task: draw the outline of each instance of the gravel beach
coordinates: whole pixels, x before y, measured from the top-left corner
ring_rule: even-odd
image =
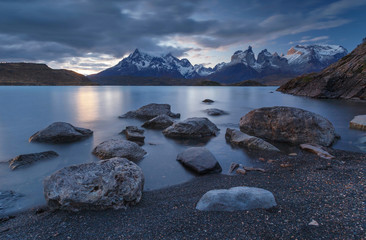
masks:
[[[51,212],[44,207],[17,214],[7,219],[2,219],[0,223],[0,239],[366,239],[366,205],[365,172],[366,154],[356,153],[330,149],[327,150],[337,158],[330,160],[322,159],[313,154],[298,150],[296,157],[278,153],[253,153],[263,165],[266,172],[249,171],[244,175],[236,175],[214,174],[198,177],[191,181],[183,184],[159,190],[145,192],[141,202],[137,205],[124,210],[90,211],[73,212],[57,211]],[[260,209],[247,211],[225,212],[201,212],[195,209],[195,205],[203,194],[210,190],[234,187],[235,186],[247,186],[263,188],[272,192],[277,200],[277,207],[267,210]],[[314,219],[319,226],[309,225]]]

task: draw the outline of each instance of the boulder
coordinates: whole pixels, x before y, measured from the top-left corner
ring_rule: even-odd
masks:
[[[48,151],[44,152],[28,154],[23,154],[18,156],[14,158],[9,161],[9,167],[13,170],[14,170],[20,167],[23,167],[37,161],[49,159],[57,157],[58,155],[56,152],[52,151]]]
[[[68,123],[62,122],[55,122],[50,125],[46,128],[37,132],[34,134],[29,138],[29,142],[35,142],[58,143],[66,143],[78,141],[85,138],[89,137],[94,133],[91,130],[83,128],[75,127],[72,125]]]
[[[206,109],[205,111],[208,115],[212,116],[216,116],[228,114],[224,111],[216,108],[209,108],[211,109]]]
[[[171,106],[168,104],[159,104],[154,103],[143,106],[135,111],[131,111],[119,117],[122,118],[133,118],[144,119],[149,120],[158,116],[159,115],[164,114],[170,117],[175,118],[180,118],[180,114],[178,113],[172,113],[171,110]]]
[[[310,142],[324,146],[330,146],[335,140],[336,136],[334,127],[330,121],[319,115],[302,109],[289,107],[266,107],[251,111],[240,119],[240,130],[247,134],[273,141],[283,142],[297,145],[306,142]]]
[[[135,161],[141,160],[147,152],[143,149],[137,144],[133,142],[127,140],[119,139],[111,139],[106,141],[105,141],[100,144],[94,148],[93,153],[94,154],[101,159],[107,159],[115,157],[127,158],[128,160]]]
[[[168,115],[162,114],[145,122],[145,123],[141,126],[145,128],[156,129],[165,129],[175,123],[174,122]]]
[[[355,116],[350,122],[350,128],[366,131],[366,115],[357,115],[359,116]]]
[[[196,207],[197,210],[206,211],[234,211],[243,210],[260,209],[258,208],[266,209],[271,208],[277,205],[274,197],[272,193],[267,190],[259,188],[251,187],[234,187],[229,189],[225,189],[211,190],[204,194],[197,204]]]
[[[129,160],[122,158],[113,158],[107,160],[66,167],[54,173],[44,180],[44,195],[48,205],[52,209],[59,209],[77,211],[85,209],[90,210],[101,210],[110,208],[117,209],[125,209],[127,206],[136,204],[141,200],[144,183],[144,176],[141,168]]]
[[[144,131],[143,129],[139,129],[138,127],[134,126],[128,126],[121,132],[126,135],[126,139],[130,141],[136,142],[137,144],[141,146],[144,145],[145,136],[143,135]]]
[[[180,122],[175,123],[171,126],[167,128],[163,131],[163,134],[168,137],[179,138],[201,138],[205,137],[216,136],[219,130],[216,125],[206,118],[189,118],[185,120]]]
[[[306,144],[300,144],[300,148],[307,151],[317,154],[320,157],[326,159],[331,159],[335,158],[334,156],[330,154],[321,147],[321,146],[313,144],[308,143]]]
[[[209,99],[205,99],[201,102],[208,103],[212,103],[215,101],[210,99]]]
[[[187,149],[183,152],[179,154],[178,153],[177,160],[178,161],[191,170],[199,174],[213,173],[217,173],[222,171],[222,169],[220,165],[217,161],[213,154],[210,151],[203,147],[192,147]]]
[[[263,139],[248,135],[238,130],[227,128],[225,136],[226,140],[231,143],[236,145],[250,149],[259,150],[280,151],[280,150],[271,144],[263,140]]]

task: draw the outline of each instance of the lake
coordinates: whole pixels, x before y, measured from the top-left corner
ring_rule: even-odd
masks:
[[[142,121],[134,119],[119,119],[118,116],[128,111],[133,110],[150,103],[169,103],[172,107],[172,112],[181,114],[181,120],[191,117],[207,117],[221,129],[220,134],[205,143],[186,141],[181,141],[165,138],[159,130],[145,130],[146,139],[143,147],[148,153],[145,158],[137,163],[143,170],[145,177],[145,190],[158,189],[185,182],[196,176],[188,171],[176,161],[176,155],[190,146],[204,146],[212,152],[220,163],[223,169],[223,173],[227,173],[231,162],[237,162],[249,166],[260,166],[260,162],[242,149],[232,148],[225,140],[225,132],[227,127],[238,128],[239,119],[251,110],[262,107],[279,106],[286,106],[297,107],[317,113],[329,119],[334,125],[341,138],[333,148],[355,151],[366,151],[366,144],[360,142],[360,138],[365,137],[365,132],[349,129],[349,121],[356,115],[366,114],[366,103],[340,100],[322,100],[286,95],[275,91],[276,87],[175,87],[161,86],[157,87],[143,86],[107,86],[83,87],[67,86],[63,87],[39,86],[34,87],[24,86],[2,86],[0,90],[0,162],[0,191],[11,190],[24,195],[11,209],[0,209],[0,215],[25,209],[45,203],[42,182],[45,177],[63,167],[75,164],[98,161],[96,157],[91,154],[93,148],[104,140],[117,137],[125,138],[120,133],[126,126],[133,125],[141,126]],[[76,143],[56,145],[39,143],[29,143],[28,139],[31,135],[57,121],[68,122],[76,126],[90,129],[94,131],[93,137]],[[57,158],[36,163],[27,167],[11,171],[6,161],[20,154],[32,153],[53,150],[61,155]],[[202,111],[208,108],[218,108],[227,111],[228,115],[209,117]],[[201,102],[206,98],[214,99],[215,103],[208,105]]]

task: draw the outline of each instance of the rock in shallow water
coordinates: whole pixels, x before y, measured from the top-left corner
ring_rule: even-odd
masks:
[[[325,146],[330,146],[334,141],[336,136],[334,127],[330,121],[319,115],[302,109],[289,107],[267,107],[253,110],[240,119],[240,130],[247,134],[273,141],[284,142],[292,144],[300,144],[305,142],[309,142]]]
[[[205,148],[203,147],[192,147],[187,149],[183,152],[177,155],[177,161],[181,162],[183,165],[190,169],[199,174],[212,173],[217,173],[222,171],[222,169],[220,165],[217,161],[213,154]]]
[[[113,158],[107,160],[66,167],[56,172],[44,180],[44,193],[48,206],[52,209],[59,209],[75,211],[86,209],[101,210],[111,208],[118,209],[125,208],[129,205],[133,205],[137,203],[141,200],[144,183],[144,176],[141,168],[129,160],[122,158]]]
[[[52,151],[48,151],[44,152],[28,154],[23,154],[18,156],[14,158],[9,161],[9,167],[13,170],[14,170],[20,167],[23,167],[37,161],[49,159],[57,157],[58,155],[56,152]]]
[[[144,131],[143,129],[139,129],[138,127],[134,126],[128,126],[121,132],[126,135],[126,139],[130,141],[132,141],[136,143],[141,146],[145,144],[144,143],[145,136],[143,135]]]
[[[209,99],[205,99],[201,102],[208,103],[212,103],[215,101],[210,99]]]
[[[234,129],[227,128],[225,136],[226,140],[233,144],[250,149],[272,151],[280,151],[280,150],[271,144],[259,138],[251,136]]]
[[[148,120],[158,116],[159,115],[164,114],[170,117],[175,118],[180,118],[180,114],[176,112],[176,114],[171,112],[171,106],[168,104],[159,104],[154,103],[143,106],[135,111],[131,111],[119,117],[122,118],[133,118],[144,119]]]
[[[175,123],[171,126],[167,128],[163,131],[163,134],[168,137],[179,138],[201,138],[205,137],[216,136],[219,130],[216,125],[206,118],[199,118],[195,117],[197,118],[189,118],[183,121]]]
[[[227,211],[248,210],[262,208],[267,209],[273,207],[277,205],[274,197],[272,193],[267,190],[259,188],[251,187],[235,187],[228,189],[224,189],[212,190],[205,193],[196,205],[196,209],[203,211]]]
[[[127,140],[119,139],[111,139],[101,143],[97,146],[94,148],[93,153],[94,154],[101,159],[107,159],[115,157],[127,158],[128,160],[135,161],[141,160],[147,152],[143,149],[137,144],[133,142]]]
[[[300,148],[316,154],[320,157],[326,159],[331,159],[335,158],[334,156],[330,154],[321,147],[321,146],[308,143],[306,144],[300,144]]]
[[[37,132],[34,134],[29,138],[29,142],[35,142],[58,143],[66,143],[78,141],[85,138],[89,137],[94,133],[91,130],[83,128],[75,127],[72,125],[68,123],[62,122],[55,122],[50,125],[46,128]]]
[[[163,114],[149,120],[142,125],[142,127],[146,128],[155,129],[165,129],[175,123],[174,122],[168,115]]]
[[[350,128],[366,131],[366,115],[357,115],[359,116],[355,116],[350,122]]]
[[[211,109],[206,109],[205,111],[208,115],[212,116],[216,116],[228,114],[224,111],[216,108],[209,108]]]

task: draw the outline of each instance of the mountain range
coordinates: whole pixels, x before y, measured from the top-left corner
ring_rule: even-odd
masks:
[[[146,79],[164,77],[162,78],[185,79],[206,79],[225,84],[230,84],[240,82],[251,79],[262,79],[262,83],[273,76],[276,78],[297,76],[305,73],[316,72],[321,70],[347,55],[347,50],[341,46],[337,45],[300,45],[290,48],[286,55],[280,55],[276,53],[271,53],[266,49],[262,50],[256,58],[251,46],[245,51],[240,50],[235,52],[228,63],[223,62],[218,64],[213,68],[208,68],[201,64],[193,66],[187,58],[179,59],[169,53],[161,56],[155,56],[142,52],[137,49],[127,57],[123,59],[116,65],[112,67],[93,75],[87,76],[92,80],[100,84],[111,84],[112,80],[123,84],[123,79],[127,77],[142,77]]]

